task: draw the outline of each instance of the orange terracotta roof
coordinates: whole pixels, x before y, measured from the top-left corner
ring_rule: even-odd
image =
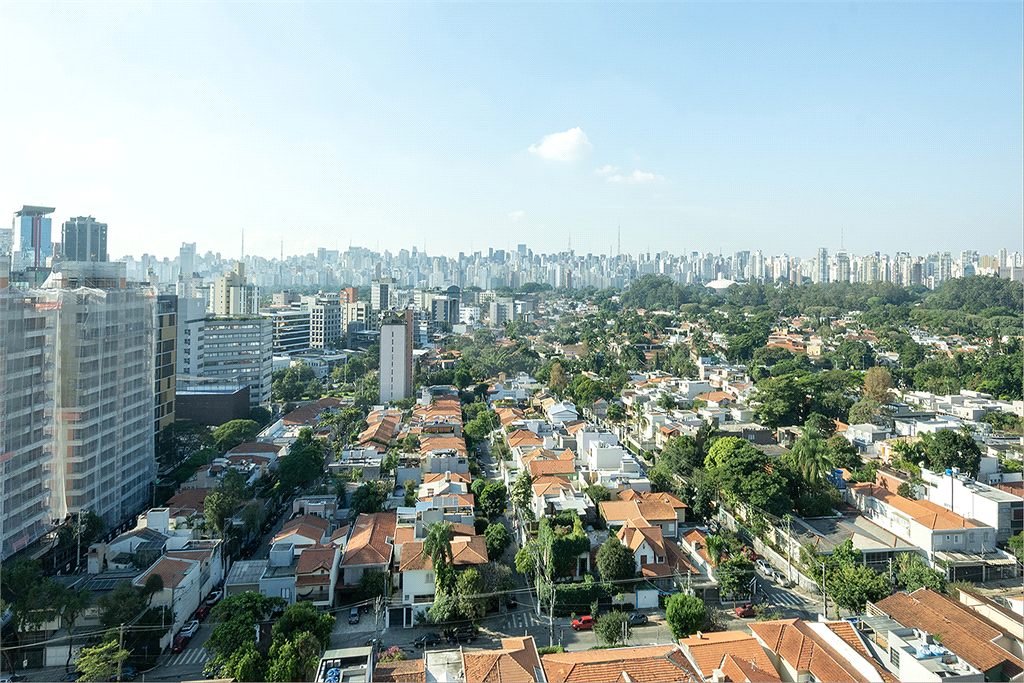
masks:
[[[164,588],[168,589],[179,585],[188,571],[198,564],[195,560],[178,559],[164,556],[158,560],[144,573],[136,578],[133,583],[138,586],[144,586],[151,575],[158,575],[162,578]]]
[[[881,664],[875,660],[873,656],[868,650],[854,629],[851,623],[847,621],[838,621],[836,622],[826,622],[827,627],[840,638],[849,646],[868,661],[876,670],[882,678],[885,683],[898,683],[898,678],[894,676]]]
[[[862,495],[872,497],[885,503],[908,515],[917,522],[933,530],[938,530],[968,528],[977,528],[976,524],[932,502],[923,500],[910,500],[874,484],[868,483],[853,483],[847,487]]]
[[[535,477],[540,477],[544,475],[571,475],[575,473],[575,467],[573,462],[562,460],[533,460],[528,465],[531,476]]]
[[[333,566],[336,550],[334,547],[326,546],[316,546],[305,548],[300,555],[296,568],[296,575],[307,574],[311,574],[318,571],[325,571],[330,572]]]
[[[425,660],[421,658],[387,663],[378,663],[373,667],[373,683],[425,683],[426,679]]]
[[[303,406],[287,414],[282,418],[285,425],[303,425],[303,426],[315,424],[320,414],[327,408],[340,408],[342,405],[342,400],[338,398],[328,397],[324,397],[315,402]]]
[[[177,507],[194,509],[200,514],[204,514],[205,499],[212,489],[210,488],[198,488],[194,489],[184,489],[170,498],[165,505],[170,508]]]
[[[733,683],[776,683],[781,681],[774,669],[768,670],[761,669],[752,663],[727,653],[718,667],[724,675],[726,681]]]
[[[552,683],[588,683],[629,680],[637,683],[674,682],[689,682],[698,676],[680,648],[674,645],[651,646],[579,651],[544,655],[541,659],[547,679]]]
[[[919,628],[933,634],[940,633],[942,637],[942,645],[981,671],[987,671],[1002,664],[1002,674],[1011,678],[1024,671],[1024,662],[1000,647],[991,642],[1002,635],[1001,631],[970,611],[958,608],[959,602],[923,587],[910,594],[898,592],[874,604],[875,608],[907,627]]]
[[[467,455],[467,451],[464,439],[460,437],[430,434],[420,436],[420,452],[421,456],[425,456],[436,450],[455,450],[458,454],[463,456]]]
[[[856,681],[860,683],[866,683],[868,679],[851,663],[816,634],[800,618],[750,623],[749,627],[768,649],[776,653],[798,672],[809,671],[817,680],[828,681]]]
[[[752,662],[761,670],[776,673],[770,659],[755,637],[745,632],[739,631],[727,631],[723,632],[704,633],[679,640],[680,646],[689,651],[691,659],[705,678],[710,678],[714,670],[719,667],[725,655],[730,654],[743,661]]]
[[[356,521],[352,536],[341,563],[344,566],[353,566],[386,564],[390,562],[394,545],[386,539],[394,537],[397,518],[395,511],[369,514],[360,514]]]
[[[542,496],[548,493],[553,493],[562,490],[571,490],[572,486],[566,476],[552,475],[542,475],[534,480],[533,485],[533,491],[535,496]]]
[[[463,652],[463,668],[466,681],[505,683],[533,683],[538,680],[537,671],[542,667],[532,636],[521,638],[502,638],[502,651]]]
[[[269,454],[278,454],[284,447],[269,443],[253,442],[241,444],[229,450],[226,456],[262,453]]]
[[[467,472],[465,473],[453,472],[442,472],[437,473],[431,473],[424,475],[423,480],[424,484],[432,483],[436,481],[444,481],[447,475],[452,482],[471,483],[472,476]]]
[[[676,520],[676,511],[669,505],[660,501],[619,500],[621,501],[605,501],[600,504],[604,519],[609,522],[644,519],[650,522]]]
[[[544,441],[531,431],[524,429],[519,429],[512,432],[507,435],[507,441],[510,448],[529,446],[542,446]]]

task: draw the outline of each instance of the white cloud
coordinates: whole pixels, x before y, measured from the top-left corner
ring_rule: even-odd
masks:
[[[618,171],[618,167],[609,165],[605,165],[604,167],[595,169],[595,174],[606,175]]]
[[[530,145],[529,151],[546,159],[561,161],[570,161],[578,159],[587,154],[593,147],[585,134],[579,126],[564,132],[544,136],[540,144]]]
[[[634,184],[663,181],[665,177],[654,174],[637,170],[632,174],[627,176],[621,175],[614,175],[607,178],[607,182],[618,183]]]
[[[519,219],[525,217],[525,211],[521,210],[511,212],[507,215],[513,219]]]

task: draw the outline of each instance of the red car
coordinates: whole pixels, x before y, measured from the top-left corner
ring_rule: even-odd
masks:
[[[593,629],[594,624],[594,620],[592,616],[586,615],[588,616],[583,616],[576,619],[572,622],[572,628],[577,631]]]
[[[172,647],[171,652],[176,654],[177,653],[181,653],[187,646],[191,638],[187,636],[178,636],[174,641]]]
[[[737,617],[746,618],[755,616],[755,612],[753,607],[750,603],[746,603],[743,605],[735,608],[735,613]]]
[[[209,614],[211,610],[210,605],[206,604],[202,604],[195,612],[192,619],[202,622]]]

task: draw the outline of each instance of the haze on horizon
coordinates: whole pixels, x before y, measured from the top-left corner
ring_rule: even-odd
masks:
[[[325,248],[421,249],[446,255],[526,244],[536,251],[612,252],[620,225],[623,251],[728,251],[752,249],[810,257],[819,245],[853,252],[1022,249],[1024,49],[1023,3],[452,3],[5,3],[0,4],[0,209],[11,213],[24,204],[54,205],[54,232],[70,216],[92,215],[110,225],[110,254],[175,256],[181,241],[197,242],[199,250],[238,254],[243,227],[247,252],[270,257]]]

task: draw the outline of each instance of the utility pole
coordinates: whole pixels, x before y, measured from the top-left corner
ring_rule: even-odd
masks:
[[[791,535],[791,528],[792,516],[787,513],[784,517],[787,526],[786,537],[786,554],[788,562],[787,575],[787,580],[792,581],[792,561],[791,552],[792,548]]]
[[[117,679],[118,683],[120,683],[122,679],[122,672],[123,660],[121,656],[121,651],[123,651],[123,645],[124,625],[122,622],[119,627],[119,641],[118,664],[118,670]]]
[[[823,560],[822,565],[822,583],[823,605],[823,615],[825,620],[827,621],[827,591],[825,581],[825,563]]]

